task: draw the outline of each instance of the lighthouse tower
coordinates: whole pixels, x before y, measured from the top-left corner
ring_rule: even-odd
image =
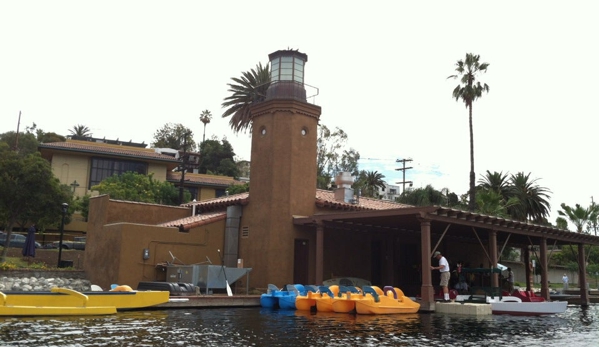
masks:
[[[266,100],[252,107],[252,135],[250,193],[249,204],[244,208],[240,241],[240,256],[253,261],[245,265],[260,270],[252,273],[251,279],[253,287],[264,287],[269,283],[285,284],[301,281],[312,283],[314,264],[308,259],[314,259],[314,235],[293,225],[292,215],[311,216],[315,210],[317,167],[316,161],[318,124],[321,111],[320,107],[307,102],[304,78],[307,55],[294,50],[282,50],[270,54],[271,82],[267,91]]]

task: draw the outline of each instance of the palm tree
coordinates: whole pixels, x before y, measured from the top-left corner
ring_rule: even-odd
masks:
[[[511,198],[507,200],[498,192],[492,189],[484,189],[486,190],[479,191],[476,196],[477,202],[477,207],[476,212],[488,215],[501,217],[504,218],[509,217],[508,208],[512,206],[516,205],[520,202],[515,198]]]
[[[240,78],[231,78],[235,83],[231,83],[227,84],[229,87],[228,91],[233,94],[225,98],[222,107],[227,108],[221,117],[225,118],[231,116],[229,123],[234,132],[238,133],[243,130],[251,129],[251,116],[250,107],[254,104],[265,100],[266,96],[266,92],[270,84],[270,77],[269,64],[263,67],[260,62],[255,68],[243,73]]]
[[[516,198],[520,201],[517,205],[509,207],[508,210],[513,219],[524,221],[529,220],[539,223],[543,223],[548,215],[550,210],[549,195],[552,192],[547,188],[536,185],[537,179],[530,180],[530,173],[526,174],[520,172],[514,175],[511,175],[510,180],[511,189],[510,196]]]
[[[205,140],[205,134],[206,124],[210,123],[210,122],[212,118],[211,112],[208,110],[203,110],[200,117],[201,122],[204,124],[203,143]]]
[[[473,128],[472,117],[472,105],[474,101],[482,96],[483,91],[488,93],[489,87],[486,83],[482,84],[476,80],[476,76],[480,73],[485,73],[489,64],[487,63],[479,63],[480,56],[467,53],[465,60],[459,60],[456,64],[456,71],[458,74],[449,76],[448,78],[460,78],[460,83],[454,89],[452,94],[456,101],[462,100],[469,111],[470,150],[470,170],[469,201],[468,206],[470,211],[474,211],[476,205],[475,192],[474,152]]]
[[[93,134],[91,134],[91,130],[87,126],[78,124],[71,129],[69,129],[69,131],[73,136],[84,137],[89,137]]]
[[[361,186],[364,190],[363,195],[369,197],[378,197],[378,192],[379,188],[384,189],[386,188],[386,184],[384,180],[383,180],[385,176],[377,171],[362,171],[360,174],[360,180]]]
[[[580,205],[576,204],[574,208],[573,208],[563,203],[561,205],[562,210],[557,211],[559,215],[567,218],[575,226],[577,233],[584,233],[585,226],[589,226],[595,221],[596,221],[599,215],[599,210],[598,205],[592,204],[589,208],[584,208]]]
[[[503,172],[495,172],[491,173],[488,169],[485,176],[481,176],[478,182],[478,188],[484,190],[488,190],[493,191],[499,194],[505,201],[509,200],[510,187],[508,179],[508,174],[503,174]]]

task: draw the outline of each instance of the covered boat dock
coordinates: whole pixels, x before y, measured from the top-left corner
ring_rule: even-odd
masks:
[[[316,232],[315,259],[310,263],[315,264],[316,283],[322,283],[326,271],[331,268],[331,261],[326,254],[329,250],[335,252],[331,245],[336,244],[349,246],[342,252],[350,252],[357,247],[365,247],[364,243],[344,243],[344,238],[349,238],[352,233],[363,235],[365,240],[371,241],[376,238],[382,241],[379,246],[371,247],[371,253],[381,253],[370,258],[370,263],[374,273],[377,267],[382,269],[378,280],[390,281],[399,286],[406,285],[400,277],[406,277],[398,267],[407,267],[407,262],[418,262],[420,269],[429,269],[432,262],[432,254],[437,250],[441,250],[443,254],[457,254],[461,252],[460,256],[467,257],[475,245],[478,250],[477,254],[470,254],[491,268],[496,268],[501,253],[507,247],[521,248],[523,257],[523,263],[528,264],[531,260],[531,252],[539,259],[541,271],[541,296],[549,300],[548,261],[551,253],[548,246],[560,246],[569,245],[578,248],[579,282],[586,283],[585,245],[599,245],[599,237],[546,226],[496,217],[439,206],[410,207],[382,210],[367,210],[345,211],[337,213],[322,213],[309,216],[293,216],[293,224]],[[422,299],[421,311],[435,311],[433,279],[432,271],[420,271],[420,295]],[[589,303],[588,290],[580,290],[580,302],[583,306]],[[490,280],[493,287],[499,287],[499,274],[493,274]],[[531,289],[530,276],[530,269],[526,265],[527,290]],[[411,240],[409,245],[402,240]],[[377,261],[381,266],[372,266]]]

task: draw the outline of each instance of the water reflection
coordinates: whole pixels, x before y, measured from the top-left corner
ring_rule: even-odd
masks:
[[[484,316],[480,317],[438,314],[374,315],[360,315],[260,309],[256,308],[173,310],[163,311],[135,311],[100,317],[19,318],[0,318],[0,345],[5,346],[272,346],[445,346],[492,346],[510,344],[542,345],[547,346],[590,346],[599,339],[599,307],[594,305],[585,309],[572,306],[563,314],[547,317]]]

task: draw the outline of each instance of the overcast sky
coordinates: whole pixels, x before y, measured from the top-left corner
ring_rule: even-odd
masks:
[[[150,143],[156,130],[168,123],[180,123],[192,129],[197,143],[202,140],[203,124],[198,120],[202,110],[210,110],[214,117],[206,129],[206,137],[228,138],[239,158],[250,160],[250,136],[231,132],[220,105],[228,93],[227,83],[259,63],[268,64],[268,53],[293,47],[308,55],[304,82],[319,89],[313,101],[322,107],[321,124],[347,132],[350,146],[361,153],[360,169],[382,172],[391,185],[403,180],[397,159],[413,159],[405,177],[419,187],[448,188],[460,195],[468,191],[469,157],[468,113],[465,107],[450,96],[458,81],[445,79],[454,72],[455,62],[471,52],[490,64],[487,73],[479,77],[491,90],[473,105],[476,180],[488,170],[508,173],[525,172],[538,179],[537,184],[551,189],[551,219],[554,223],[560,203],[590,205],[592,196],[598,201],[596,138],[599,110],[599,48],[599,1],[260,1],[248,1],[0,1],[0,132],[15,131],[21,110],[21,130],[35,122],[40,129],[65,135],[77,124],[87,125],[96,137]]]

